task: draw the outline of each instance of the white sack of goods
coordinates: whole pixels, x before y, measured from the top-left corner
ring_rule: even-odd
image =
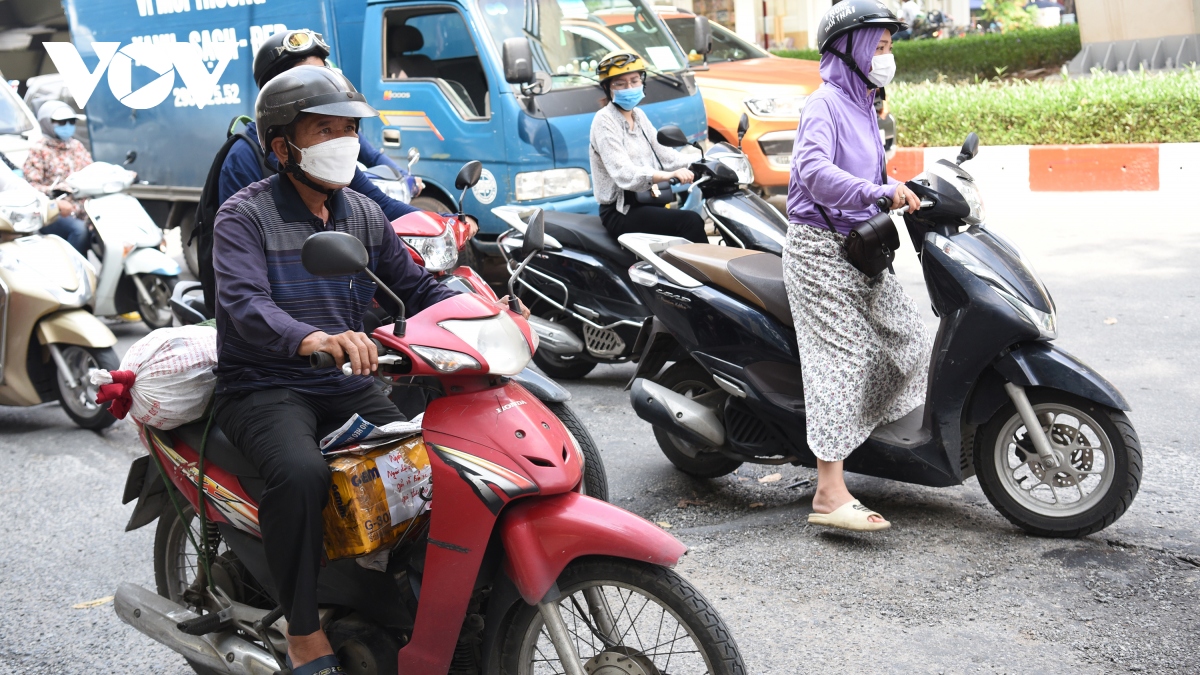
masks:
[[[203,418],[215,390],[216,378],[213,369],[217,362],[216,328],[204,326],[183,326],[155,330],[134,344],[123,357],[120,371],[91,370],[90,381],[99,386],[98,403],[111,402],[110,413],[122,420],[128,413],[137,422],[166,430]]]

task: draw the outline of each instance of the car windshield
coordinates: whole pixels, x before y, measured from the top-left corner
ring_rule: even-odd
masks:
[[[3,86],[3,91],[0,95],[0,134],[7,135],[21,134],[33,128],[33,124],[25,110],[24,104],[9,87]]]
[[[708,63],[718,63],[768,57],[768,52],[744,40],[728,29],[714,22],[709,22],[712,29],[712,43],[713,49],[708,58]],[[694,53],[694,41],[695,18],[691,16],[667,18],[665,22],[692,62],[701,60],[701,56]]]
[[[505,39],[516,37],[528,37],[533,48],[535,69],[551,74],[554,89],[593,85],[597,82],[596,69],[599,61],[608,53],[615,50],[633,50],[647,60],[651,71],[677,72],[688,66],[683,53],[654,11],[642,0],[477,0],[481,11],[488,17],[488,26],[498,54]]]

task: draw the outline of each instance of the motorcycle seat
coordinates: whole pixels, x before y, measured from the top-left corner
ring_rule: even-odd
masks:
[[[565,247],[584,251],[612,262],[624,271],[636,262],[636,255],[620,247],[615,239],[603,225],[599,216],[555,211],[544,211],[545,234],[557,240]]]
[[[210,462],[239,477],[258,478],[257,470],[253,464],[225,435],[215,423],[211,427],[204,450],[206,462]],[[202,446],[207,418],[175,428],[170,432],[198,453]]]
[[[709,283],[755,305],[780,321],[786,326],[793,327],[793,322],[784,284],[781,258],[773,254],[732,247],[703,244],[686,244],[670,248],[662,254],[663,259],[698,280]]]

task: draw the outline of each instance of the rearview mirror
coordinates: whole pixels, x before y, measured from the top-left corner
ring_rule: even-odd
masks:
[[[689,145],[687,138],[683,131],[677,125],[668,125],[661,128],[657,134],[657,140],[661,145],[669,147],[683,147]]]
[[[503,40],[502,49],[502,61],[505,80],[511,84],[527,85],[535,82],[532,49],[529,39],[525,37],[514,37]]]
[[[135,162],[138,156],[137,150],[129,150],[126,155],[124,160],[123,165],[128,166]]]
[[[694,22],[694,50],[697,54],[708,55],[712,50],[712,29],[707,16],[696,16]]]
[[[534,253],[544,250],[544,234],[545,230],[543,209],[538,208],[531,214],[527,220],[527,228],[522,240],[521,255],[522,259],[527,258]]]
[[[411,147],[407,154],[408,164],[409,168],[410,168],[417,163],[420,157],[419,150],[415,147]]]
[[[455,180],[455,188],[461,190],[465,190],[474,186],[478,183],[482,173],[482,164],[477,160],[472,160],[464,165],[460,170]]]
[[[747,113],[742,113],[739,120],[737,131],[738,147],[740,148],[743,139],[749,128],[749,119]]]
[[[310,273],[317,276],[343,276],[355,274],[365,269],[369,262],[368,252],[360,240],[352,235],[342,232],[326,231],[316,233],[308,237],[302,246],[301,257],[304,268]]]
[[[967,136],[956,160],[956,164],[960,165],[966,161],[974,158],[978,154],[979,138],[976,132],[972,131]]]

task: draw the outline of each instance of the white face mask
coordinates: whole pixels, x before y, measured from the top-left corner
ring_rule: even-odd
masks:
[[[896,64],[893,54],[884,54],[880,55],[876,55],[872,58],[871,69],[868,75],[868,80],[872,83],[879,87],[885,87],[891,82],[895,75],[896,71]]]
[[[299,151],[301,157],[297,163],[302,170],[311,177],[333,185],[345,186],[351,182],[355,173],[357,160],[360,150],[359,139],[355,136],[348,136],[327,141],[302,149],[290,144],[293,152]]]

